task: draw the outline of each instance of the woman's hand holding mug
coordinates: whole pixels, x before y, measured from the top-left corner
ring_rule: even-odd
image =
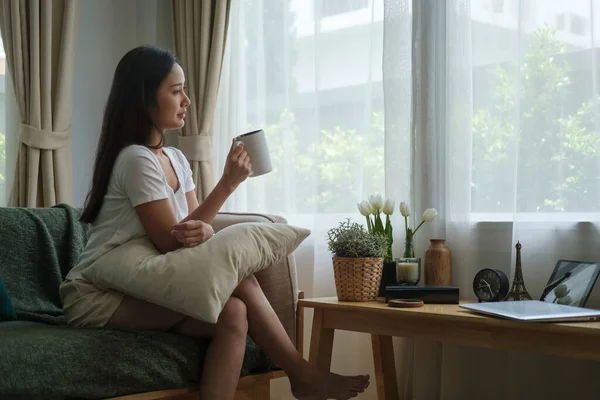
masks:
[[[233,139],[231,148],[226,161],[223,175],[223,179],[227,181],[232,187],[236,187],[245,180],[246,180],[252,170],[252,166],[250,158],[242,144],[236,144],[236,139]]]

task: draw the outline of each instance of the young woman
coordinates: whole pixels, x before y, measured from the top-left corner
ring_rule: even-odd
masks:
[[[205,201],[200,205],[195,195],[191,169],[183,154],[175,148],[164,147],[166,130],[182,128],[190,101],[186,94],[184,72],[171,52],[155,47],[145,46],[130,50],[117,65],[105,112],[95,163],[92,184],[81,219],[91,224],[88,242],[79,264],[69,273],[60,290],[65,316],[70,324],[83,327],[104,326],[145,330],[172,331],[194,337],[212,337],[200,383],[202,399],[233,399],[244,356],[247,334],[251,336],[273,362],[287,372],[295,398],[346,399],[363,392],[369,383],[369,376],[348,377],[320,371],[303,359],[294,347],[254,276],[242,281],[226,304],[215,325],[207,324],[170,310],[112,290],[100,289],[83,279],[81,272],[108,251],[130,240],[147,235],[161,253],[166,253],[184,247],[199,246],[214,234],[210,224],[228,197],[250,174],[251,161],[242,146],[230,149],[222,176]]]

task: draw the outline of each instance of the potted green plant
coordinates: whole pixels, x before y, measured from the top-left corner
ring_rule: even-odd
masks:
[[[387,237],[377,234],[371,233],[360,224],[352,222],[348,219],[328,231],[328,248],[332,253],[336,291],[340,301],[371,301],[376,300],[379,291],[383,262],[387,252]]]

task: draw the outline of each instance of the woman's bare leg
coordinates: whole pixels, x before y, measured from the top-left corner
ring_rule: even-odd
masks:
[[[143,330],[173,331],[191,337],[212,337],[204,362],[204,366],[200,384],[200,399],[233,399],[238,382],[245,352],[248,324],[245,304],[239,298],[231,298],[225,305],[219,317],[216,325],[207,324],[151,303],[127,296],[106,326]]]
[[[248,319],[248,330],[250,335],[272,361],[286,372],[290,380],[294,396],[298,398],[307,398],[312,397],[323,398],[346,399],[353,397],[364,391],[369,384],[369,376],[347,377],[321,371],[306,361],[293,345],[281,323],[264,294],[256,278],[252,276],[242,282],[233,293],[233,297],[238,297],[246,304]]]
[[[235,393],[239,379],[246,347],[246,339],[248,331],[248,324],[245,304],[239,299],[230,297],[220,314],[205,358],[202,376],[200,384],[201,390],[201,399],[234,399]],[[178,332],[191,336],[198,326],[203,326],[202,322],[187,317],[183,323],[176,327]]]

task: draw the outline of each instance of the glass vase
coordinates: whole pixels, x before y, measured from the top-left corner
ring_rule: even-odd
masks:
[[[392,244],[388,242],[386,255],[384,259],[384,262],[392,262],[394,261],[393,257],[392,248]]]
[[[411,238],[407,238],[405,241],[405,246],[403,256],[403,258],[414,258],[415,256],[413,244],[413,239]]]

